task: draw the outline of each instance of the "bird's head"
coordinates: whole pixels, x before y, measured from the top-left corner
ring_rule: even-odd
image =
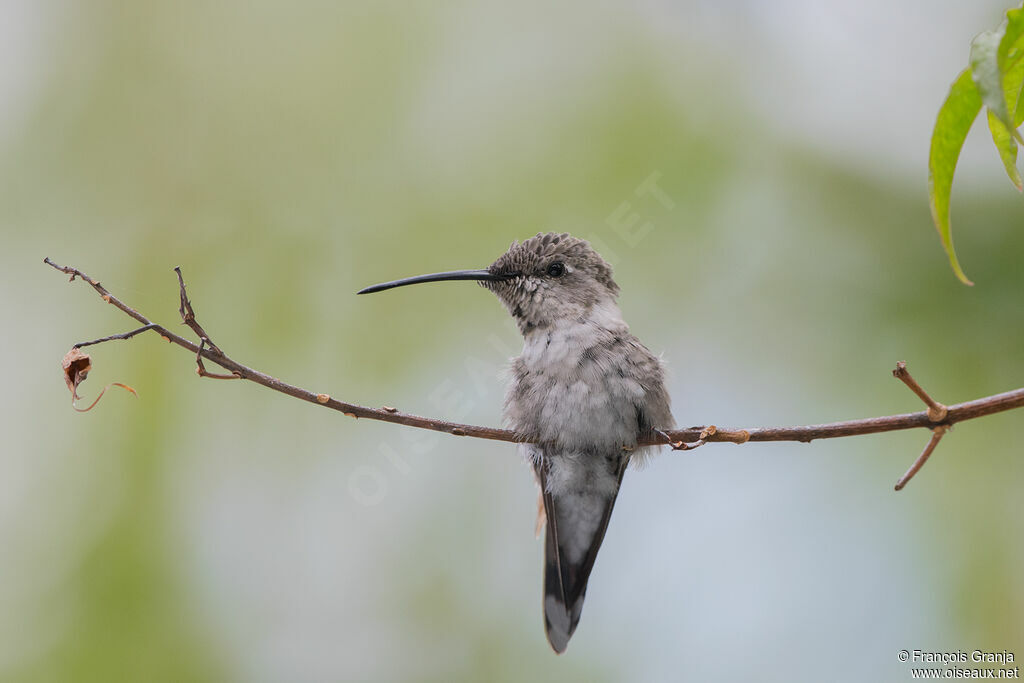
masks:
[[[611,266],[584,240],[573,237],[567,233],[544,233],[511,245],[508,250],[485,270],[453,271],[420,276],[384,283],[363,289],[359,293],[369,293],[411,284],[447,280],[477,280],[485,287],[495,293],[515,319],[524,334],[549,326],[559,320],[584,319],[594,306],[614,302],[620,290],[613,279]]]

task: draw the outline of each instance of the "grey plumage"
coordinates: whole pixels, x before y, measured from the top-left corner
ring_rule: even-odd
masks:
[[[636,449],[639,439],[653,430],[674,427],[661,361],[630,333],[616,303],[619,288],[612,278],[612,269],[587,243],[566,233],[546,233],[515,243],[486,270],[442,273],[375,285],[360,294],[420,282],[454,279],[475,279],[497,295],[516,321],[525,341],[522,355],[512,360],[512,379],[506,397],[504,414],[509,427],[531,440],[521,448],[531,463],[540,488],[546,524],[543,616],[548,640],[555,652],[564,652],[580,618],[588,580],[607,527],[628,462],[641,460],[651,448]]]
[[[584,241],[565,234],[547,233],[515,244],[487,270],[494,276],[519,275],[480,283],[496,294],[516,320],[524,338],[523,354],[512,361],[512,380],[504,406],[507,425],[537,442],[521,448],[531,461],[541,490],[546,517],[544,610],[546,633],[554,651],[563,652],[579,621],[587,583],[610,518],[624,472],[631,458],[643,458],[647,449],[635,450],[639,438],[654,428],[667,429],[674,425],[661,362],[629,331],[615,302],[619,290],[609,265]]]

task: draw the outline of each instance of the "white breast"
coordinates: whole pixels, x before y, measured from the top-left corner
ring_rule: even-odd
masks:
[[[545,441],[553,441],[570,448],[616,448],[635,443],[637,436],[637,402],[642,401],[644,389],[628,372],[626,356],[612,343],[616,338],[628,336],[628,328],[622,320],[618,307],[610,302],[592,308],[586,320],[565,321],[535,332],[527,338],[521,359],[530,391],[521,398],[533,404],[519,412],[520,417],[532,423],[517,425],[522,429],[535,432]]]

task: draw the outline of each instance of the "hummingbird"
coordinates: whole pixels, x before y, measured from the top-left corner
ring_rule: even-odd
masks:
[[[537,529],[546,527],[543,613],[547,639],[555,653],[564,653],[580,619],[587,585],[605,535],[627,464],[641,464],[653,448],[637,448],[639,441],[655,433],[671,444],[663,430],[674,428],[662,361],[630,333],[616,302],[619,291],[609,264],[585,241],[564,233],[549,232],[513,244],[486,269],[450,271],[401,279],[364,288],[359,295],[412,284],[456,280],[474,280],[495,294],[514,319],[524,339],[523,354],[511,360],[511,373],[504,406],[505,424],[525,440],[519,447],[532,467],[540,492]]]

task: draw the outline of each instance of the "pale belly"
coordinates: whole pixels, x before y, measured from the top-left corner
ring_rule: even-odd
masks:
[[[526,346],[515,366],[515,385],[510,393],[507,408],[509,420],[514,428],[536,435],[540,441],[557,443],[571,449],[597,449],[605,452],[635,445],[639,435],[638,408],[644,400],[644,388],[634,375],[634,368],[624,351],[612,342],[596,346],[593,340],[553,333]]]
[[[587,377],[560,379],[545,383],[539,409],[536,414],[537,428],[542,440],[555,442],[574,447],[594,447],[598,448],[630,446],[634,445],[638,437],[637,403],[642,399],[643,392],[638,383],[627,378]]]

